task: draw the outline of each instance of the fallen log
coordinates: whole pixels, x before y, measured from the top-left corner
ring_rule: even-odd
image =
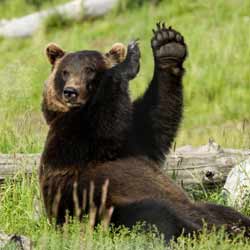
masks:
[[[186,186],[198,185],[211,186],[222,184],[224,183],[231,169],[236,165],[241,162],[250,157],[250,150],[230,149],[224,149],[219,145],[212,141],[211,141],[206,145],[199,147],[186,146],[179,148],[168,156],[163,168],[167,173],[169,175],[179,184]]]
[[[164,165],[163,166],[163,170],[179,184],[185,187],[195,185],[209,185],[211,186],[224,183],[230,170],[237,164],[250,157],[250,150],[228,149],[224,149],[214,142],[209,142],[208,144],[200,147],[185,146],[170,152]],[[17,172],[22,171],[29,174],[37,170],[39,164],[40,154],[0,154],[0,182],[4,181],[6,177],[13,177]]]
[[[24,37],[31,36],[40,26],[45,19],[52,15],[59,14],[69,19],[77,20],[82,19],[98,17],[103,15],[110,11],[114,7],[118,0],[75,0],[68,3],[60,5],[50,9],[33,13],[22,17],[9,20],[0,20],[0,36],[12,38],[17,37]]]
[[[27,174],[30,174],[37,169],[39,164],[40,158],[40,154],[0,154],[0,183],[2,183],[5,179],[9,177],[13,177],[19,172],[23,172]]]

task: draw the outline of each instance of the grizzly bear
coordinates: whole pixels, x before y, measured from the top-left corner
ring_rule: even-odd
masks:
[[[175,184],[159,167],[175,136],[182,115],[182,89],[183,63],[187,54],[187,47],[181,34],[170,27],[166,28],[164,24],[158,24],[151,42],[154,58],[155,66],[153,79],[146,92],[143,96],[133,103],[130,98],[128,88],[129,81],[135,77],[139,70],[140,50],[137,42],[131,42],[126,50],[121,44],[116,45],[106,54],[95,51],[66,52],[53,43],[47,46],[46,53],[53,68],[44,89],[42,108],[46,120],[49,125],[49,130],[45,146],[42,154],[40,168],[40,184],[46,210],[49,218],[55,218],[58,224],[64,223],[66,213],[73,217],[76,213],[74,190],[76,186],[77,204],[83,204],[83,192],[89,193],[91,183],[95,184],[94,201],[97,207],[101,207],[102,186],[109,179],[109,186],[106,202],[106,208],[114,207],[114,211],[110,221],[116,226],[123,225],[131,227],[138,222],[146,222],[146,225],[155,225],[164,236],[167,243],[173,237],[201,230],[205,221],[210,229],[213,225],[218,228],[224,225],[231,232],[237,227],[243,227],[250,230],[250,219],[230,208],[208,203],[195,203],[188,198],[184,191]],[[53,208],[56,200],[56,209]]]

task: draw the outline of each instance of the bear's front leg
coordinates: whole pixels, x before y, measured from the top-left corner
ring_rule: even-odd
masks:
[[[139,70],[140,51],[137,42],[133,41],[128,46],[127,51],[127,55],[124,61],[111,68],[106,71],[101,80],[95,97],[89,108],[89,118],[91,129],[93,132],[92,147],[100,154],[103,148],[110,152],[110,159],[115,158],[124,147],[126,145],[128,136],[130,132],[132,117],[132,104],[130,99],[128,87],[129,83],[129,80],[133,79],[137,74]],[[98,142],[101,140],[106,143],[105,147]],[[107,159],[107,154],[105,156]]]
[[[169,150],[175,137],[182,118],[183,104],[183,99],[182,78],[184,71],[182,65],[187,55],[187,49],[182,35],[170,27],[166,28],[165,24],[158,23],[151,40],[151,45],[153,52],[155,65],[153,78],[149,86],[144,95],[136,100],[133,104],[133,111],[134,122],[133,137],[136,138],[137,151],[141,154],[143,154],[157,162],[164,162],[165,157]]]

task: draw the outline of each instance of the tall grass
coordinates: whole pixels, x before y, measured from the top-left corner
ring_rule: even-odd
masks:
[[[89,225],[87,216],[80,224],[77,220],[71,219],[61,228],[56,229],[55,225],[48,221],[43,207],[38,185],[37,175],[35,173],[28,177],[20,171],[13,179],[8,179],[1,188],[0,195],[0,225],[1,231],[25,235],[32,240],[34,249],[49,250],[77,250],[81,249],[88,250],[112,250],[116,249],[129,250],[151,250],[162,250],[167,248],[160,234],[153,227],[151,232],[147,233],[143,233],[140,225],[135,226],[133,230],[122,228],[116,229],[111,227],[105,231],[100,225],[94,230]],[[205,227],[203,231],[194,238],[180,236],[176,242],[172,242],[168,249],[176,250],[209,249],[216,249],[221,250],[232,249],[241,250],[250,249],[249,240],[245,239],[240,235],[233,239],[229,239],[223,230],[208,232]],[[208,199],[218,203],[218,196],[214,195],[210,195]]]

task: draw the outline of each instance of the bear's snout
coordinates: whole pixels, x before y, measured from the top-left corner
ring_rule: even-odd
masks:
[[[79,90],[73,87],[66,87],[65,89],[64,87],[63,93],[63,97],[66,102],[71,103],[72,103],[72,104],[76,102],[79,95]]]

